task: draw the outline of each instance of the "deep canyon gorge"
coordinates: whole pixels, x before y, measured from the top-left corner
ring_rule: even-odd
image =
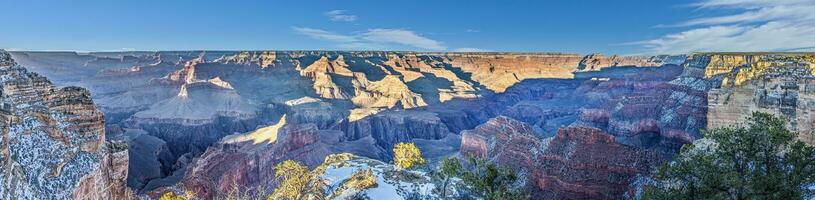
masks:
[[[679,153],[681,147],[702,137],[703,130],[735,124],[756,110],[774,114],[789,121],[788,128],[800,132],[799,140],[815,145],[813,126],[815,118],[815,55],[806,53],[697,53],[685,55],[629,56],[584,55],[557,53],[453,53],[369,51],[245,51],[69,52],[0,51],[0,174],[2,199],[50,199],[69,196],[75,199],[126,199],[132,196],[155,198],[168,191],[192,191],[201,199],[214,199],[236,187],[272,190],[277,183],[273,166],[285,160],[295,160],[315,169],[334,154],[351,153],[347,166],[368,165],[387,170],[394,156],[390,149],[399,142],[414,142],[432,166],[445,156],[463,158],[472,155],[514,168],[522,176],[523,187],[535,199],[620,199],[638,196],[659,167]]]

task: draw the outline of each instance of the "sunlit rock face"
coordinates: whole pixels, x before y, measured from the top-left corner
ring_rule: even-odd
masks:
[[[192,190],[202,198],[208,199],[215,198],[220,194],[243,188],[253,188],[257,187],[264,188],[274,185],[275,177],[273,167],[279,162],[290,159],[296,159],[312,167],[319,165],[324,157],[335,150],[321,140],[321,131],[311,124],[305,125],[287,125],[284,116],[279,123],[263,128],[251,133],[234,135],[225,138],[196,159],[191,164],[180,184],[188,190]]]
[[[711,54],[695,55],[694,60],[708,61],[705,73],[709,78],[717,80],[719,84],[715,84],[708,94],[709,109],[708,116],[708,128],[724,127],[739,122],[752,113],[757,111],[773,114],[784,118],[789,121],[788,127],[792,130],[799,132],[799,138],[810,144],[815,144],[814,128],[815,120],[813,113],[815,102],[815,76],[813,76],[813,55],[801,54],[757,54],[753,55],[737,54],[727,54],[721,55]]]
[[[538,198],[567,199],[571,198],[618,199],[633,195],[641,189],[635,182],[648,179],[655,168],[677,153],[681,146],[701,137],[701,130],[736,123],[753,111],[771,112],[789,119],[791,128],[799,131],[803,140],[812,143],[811,101],[813,56],[808,54],[704,54],[642,57],[540,53],[469,53],[278,51],[213,52],[186,51],[174,52],[59,53],[13,52],[14,57],[33,71],[50,76],[57,86],[78,85],[89,89],[96,106],[90,102],[88,91],[71,87],[58,89],[37,75],[15,75],[14,81],[4,77],[4,99],[37,102],[30,97],[39,95],[47,109],[36,115],[33,106],[17,109],[18,103],[4,107],[4,123],[26,127],[52,127],[64,122],[96,134],[81,135],[87,142],[74,146],[79,153],[65,155],[101,163],[84,171],[85,177],[126,176],[128,186],[141,194],[155,195],[168,190],[194,190],[205,199],[212,199],[235,186],[271,189],[275,186],[272,165],[289,158],[315,167],[329,154],[345,152],[385,162],[392,160],[391,149],[397,142],[414,142],[431,163],[448,156],[472,154],[515,167],[521,172],[527,188]],[[103,139],[93,139],[105,126],[110,130],[105,137],[127,140],[129,151],[104,154]],[[116,183],[117,178],[82,178],[69,195],[83,194],[100,184]],[[73,141],[74,135],[49,128],[30,128],[42,131],[51,142]],[[64,175],[74,163],[69,162],[57,171]],[[13,70],[5,70],[10,74],[31,74]],[[17,66],[5,58],[2,65]],[[125,172],[119,166],[130,162]],[[30,137],[37,134],[23,132],[22,136]],[[37,121],[26,125],[21,119]],[[10,147],[21,143],[2,143]]]
[[[503,92],[509,87],[525,79],[542,78],[573,78],[572,73],[577,67],[581,57],[575,54],[471,54],[463,53],[457,54],[448,54],[443,56],[447,63],[460,69],[460,72],[469,73],[469,78],[475,81],[489,89],[496,92]]]
[[[77,77],[58,79],[57,85],[76,83],[91,90],[112,131],[111,136],[129,141],[130,161],[128,185],[139,193],[163,191],[170,189],[191,189],[213,198],[228,189],[233,182],[248,186],[272,187],[271,176],[254,177],[259,173],[271,175],[271,166],[282,160],[293,159],[313,166],[329,153],[351,152],[357,155],[388,162],[391,158],[391,148],[398,142],[415,142],[430,161],[457,154],[464,146],[462,131],[472,130],[498,116],[526,124],[531,132],[530,142],[551,138],[563,127],[575,126],[596,128],[611,136],[616,144],[647,149],[668,156],[685,142],[697,138],[699,129],[705,126],[706,88],[694,85],[708,81],[674,64],[685,57],[632,57],[539,53],[450,53],[285,51],[271,52],[193,52],[54,54],[16,51],[15,56],[37,65],[36,70],[54,74],[68,66],[75,66]],[[108,67],[85,64],[90,59],[122,62]]]
[[[676,65],[681,64],[686,60],[685,56],[644,56],[619,56],[615,55],[608,57],[601,54],[591,54],[583,57],[580,61],[577,70],[582,71],[596,71],[606,67],[619,67],[624,66],[647,67],[654,67],[668,64],[672,64]]]
[[[76,87],[57,88],[46,78],[27,70],[15,62],[7,52],[0,50],[0,122],[0,161],[2,165],[0,169],[0,199],[127,199],[125,183],[128,163],[126,144],[119,142],[106,142],[104,116],[96,108],[87,89]]]

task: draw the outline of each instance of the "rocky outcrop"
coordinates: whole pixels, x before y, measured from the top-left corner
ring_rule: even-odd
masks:
[[[542,148],[540,138],[537,138],[535,132],[532,127],[527,124],[507,117],[500,116],[490,120],[474,129],[462,131],[461,154],[466,156],[473,155],[481,158],[498,159],[497,161],[501,163],[511,163],[532,166],[535,161],[535,156],[541,153]],[[515,161],[521,161],[527,163],[518,163]],[[504,159],[514,159],[512,160],[502,160]]]
[[[524,123],[505,117],[497,117],[472,130],[462,132],[461,154],[478,156],[518,170],[522,177],[526,178],[526,185],[532,192],[534,199],[621,199],[630,188],[629,184],[640,174],[650,174],[653,169],[664,161],[657,152],[626,146],[615,142],[614,137],[597,128],[577,127],[561,128],[554,137],[541,140],[536,137],[532,127]]]
[[[335,60],[329,61],[328,57],[323,56],[319,59],[300,71],[301,76],[308,77],[314,81],[313,86],[316,93],[321,97],[331,99],[349,99],[350,95],[347,91],[343,91],[341,86],[334,82],[332,76],[336,76],[353,77],[355,73],[348,69],[348,65],[346,64],[342,55],[339,55]]]
[[[194,160],[186,170],[186,174],[180,185],[187,190],[194,191],[198,198],[209,199],[218,198],[220,194],[224,194],[231,191],[257,187],[270,190],[275,184],[274,165],[281,161],[291,159],[315,167],[320,164],[323,158],[332,152],[331,148],[320,141],[320,132],[313,124],[297,125],[287,125],[284,116],[277,124],[266,127],[250,133],[234,135],[226,138],[205,152],[201,157]]]
[[[220,58],[215,60],[215,62],[220,62],[228,64],[256,65],[262,68],[266,68],[274,65],[276,60],[276,52],[269,51],[259,52],[251,52],[245,51],[229,56],[223,56]]]
[[[269,169],[282,158],[299,160],[313,166],[329,152],[352,152],[357,155],[388,161],[393,143],[414,141],[430,161],[462,152],[471,153],[518,167],[527,178],[527,184],[539,198],[619,198],[631,188],[632,177],[647,177],[652,167],[676,154],[681,146],[701,137],[700,130],[734,123],[753,111],[771,112],[789,118],[791,128],[799,131],[803,140],[812,143],[811,101],[813,58],[810,54],[706,54],[640,57],[541,53],[468,53],[288,51],[208,52],[169,52],[91,53],[87,54],[22,52],[14,53],[46,74],[60,76],[59,83],[73,82],[89,87],[105,115],[109,127],[120,127],[130,146],[128,153],[147,156],[132,156],[128,184],[141,192],[187,187],[211,196],[224,191],[233,183],[255,186],[273,186]],[[58,90],[31,75],[31,86],[10,85],[6,90],[25,95],[54,91],[42,99],[56,111],[92,117],[89,102],[62,101],[83,96],[82,90],[71,88]],[[102,126],[91,117],[67,120],[89,130]],[[79,149],[98,152],[102,144],[89,142]],[[49,130],[50,138],[71,138],[64,133]]]
[[[542,190],[542,196],[549,198],[562,199],[615,199],[622,198],[628,191],[633,190],[629,184],[640,175],[647,176],[666,161],[657,152],[623,145],[614,142],[614,138],[598,129],[578,127],[561,129],[553,139],[547,143],[544,155],[538,158],[538,171],[531,171],[532,183]]]
[[[774,114],[789,120],[788,126],[791,130],[799,132],[799,137],[804,141],[810,144],[815,144],[815,139],[813,109],[812,102],[815,102],[815,77],[813,73],[812,56],[807,54],[705,54],[694,56],[701,63],[707,62],[705,75],[721,84],[714,84],[708,95],[709,112],[707,112],[708,128],[724,127],[741,122],[744,118],[757,111]]]
[[[620,56],[614,55],[610,57],[607,57],[601,54],[591,54],[583,57],[580,61],[578,65],[577,70],[582,71],[596,71],[608,67],[632,66],[641,67],[652,67],[661,66],[665,64],[681,64],[685,59],[680,59],[679,63],[674,63],[677,61],[670,60],[670,57],[632,56]]]
[[[344,133],[344,139],[350,141],[370,137],[374,139],[379,148],[386,150],[392,149],[393,145],[399,142],[404,142],[416,139],[438,140],[446,137],[450,134],[452,134],[439,117],[432,113],[407,111],[399,112],[395,112],[385,111],[385,112],[352,122],[350,120],[341,123],[336,127]],[[388,157],[378,159],[390,159]]]
[[[361,77],[362,81],[358,81],[358,84],[355,84],[356,88],[356,95],[351,99],[354,104],[363,108],[391,108],[396,106],[398,108],[413,108],[425,106],[427,105],[421,95],[414,92],[406,85],[404,80],[399,75],[387,75],[382,80],[369,82],[363,77]]]
[[[577,67],[581,57],[575,54],[499,54],[457,53],[443,54],[443,61],[463,72],[471,74],[468,78],[491,90],[497,92],[502,92],[511,86],[523,80],[537,78],[573,78],[572,73]]]
[[[58,89],[47,79],[18,65],[7,52],[0,50],[0,124],[0,161],[2,165],[0,169],[0,198],[5,199],[127,199],[127,189],[124,184],[128,165],[126,146],[120,143],[105,143],[104,115],[94,106],[89,91],[78,87],[67,87]]]
[[[103,150],[104,154],[101,159],[99,167],[89,175],[83,177],[77,187],[73,192],[73,199],[104,199],[121,200],[134,198],[131,189],[127,187],[126,179],[128,175],[129,155],[127,149],[127,144],[121,141],[107,142]]]

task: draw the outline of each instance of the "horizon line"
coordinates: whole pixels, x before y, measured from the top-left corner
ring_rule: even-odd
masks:
[[[786,51],[714,51],[694,52],[675,54],[607,54],[598,52],[590,53],[563,52],[549,51],[421,51],[399,50],[304,50],[281,50],[263,49],[241,50],[203,50],[199,49],[179,50],[108,50],[92,51],[70,50],[17,50],[19,49],[8,50],[0,48],[0,50],[4,50],[10,52],[35,53],[73,53],[82,54],[105,53],[148,53],[171,52],[348,52],[352,53],[359,52],[374,52],[397,53],[414,53],[437,54],[523,54],[576,55],[598,55],[621,56],[674,56],[685,55],[708,54],[731,54],[735,55],[744,54],[806,54],[815,54],[815,51],[804,52]]]

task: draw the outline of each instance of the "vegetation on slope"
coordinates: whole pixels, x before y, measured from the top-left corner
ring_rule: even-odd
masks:
[[[815,178],[815,149],[796,139],[797,133],[788,130],[785,126],[786,122],[769,114],[754,112],[745,124],[724,128],[713,129],[705,133],[705,138],[683,147],[680,154],[658,172],[656,186],[648,188],[643,195],[644,199],[801,199],[812,194],[807,194]]]
[[[394,146],[393,150],[394,156],[394,164],[398,167],[402,169],[409,169],[414,166],[424,164],[426,163],[426,160],[421,156],[421,152],[417,146],[413,143],[399,143]]]
[[[279,186],[268,199],[284,199],[289,200],[312,199],[325,199],[326,193],[325,195],[326,181],[321,177],[321,173],[317,173],[316,171],[310,171],[307,166],[305,166],[293,160],[287,160],[280,163],[275,166],[275,174],[278,179]]]
[[[468,162],[462,163],[459,159],[451,157],[443,159],[434,170],[428,167],[417,167],[428,162],[421,156],[421,151],[414,143],[400,143],[394,146],[394,163],[395,169],[387,170],[380,174],[386,182],[396,180],[414,184],[424,179],[422,174],[427,173],[436,178],[431,181],[436,188],[428,194],[407,188],[398,188],[400,195],[407,199],[468,199],[509,200],[526,199],[530,198],[517,186],[518,176],[511,168],[499,166],[486,160],[471,157]],[[274,168],[278,186],[271,195],[265,196],[265,191],[242,191],[237,188],[219,198],[232,200],[255,199],[282,199],[289,200],[334,199],[370,199],[363,191],[381,186],[377,183],[378,176],[372,169],[363,167],[356,169],[350,177],[333,186],[325,177],[327,170],[354,164],[346,162],[356,158],[353,154],[344,153],[340,154],[329,155],[321,165],[312,170],[297,161],[287,160],[277,164]],[[160,200],[186,200],[195,199],[194,195],[190,193],[177,195],[171,191],[160,196]]]

